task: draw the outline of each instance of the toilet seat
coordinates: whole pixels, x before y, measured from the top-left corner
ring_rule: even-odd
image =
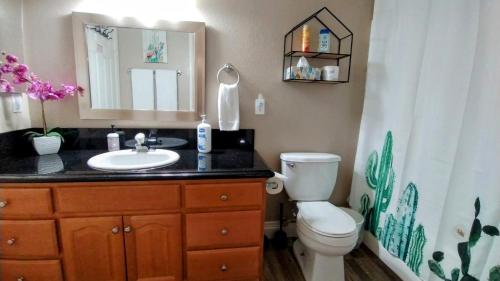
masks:
[[[315,201],[311,202],[301,202],[297,203],[299,209],[300,221],[304,227],[318,235],[331,238],[345,238],[352,237],[357,235],[355,222],[350,215],[341,210],[341,209],[326,201]]]

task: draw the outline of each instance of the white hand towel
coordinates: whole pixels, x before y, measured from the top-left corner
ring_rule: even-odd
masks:
[[[238,84],[228,84],[220,83],[218,95],[218,107],[219,123],[219,127],[221,131],[235,131],[239,130],[239,103]]]

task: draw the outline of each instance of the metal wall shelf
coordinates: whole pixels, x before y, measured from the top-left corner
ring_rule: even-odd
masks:
[[[353,38],[353,34],[347,26],[327,8],[325,6],[298,24],[287,33],[284,37],[284,48],[283,59],[282,80],[286,82],[321,83],[332,84],[348,83],[350,78]],[[334,65],[339,66],[340,70],[339,80],[335,81],[296,79],[286,79],[286,70],[291,67],[302,56],[311,60],[311,66],[316,67],[320,67],[326,65]],[[297,46],[302,37],[301,36],[302,29],[305,24],[314,24],[320,29],[328,29],[331,35],[330,37],[332,41],[330,47],[334,52],[319,52],[309,51],[305,52],[300,50]],[[312,43],[315,38],[311,35]],[[321,61],[317,61],[314,59],[321,59]]]
[[[346,81],[336,81],[320,80],[316,80],[298,79],[285,79],[282,81],[286,82],[290,82],[305,83],[312,83],[329,84],[337,84],[346,83]]]

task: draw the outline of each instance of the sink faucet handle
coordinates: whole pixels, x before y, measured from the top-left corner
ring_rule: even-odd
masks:
[[[157,135],[158,133],[158,129],[150,129],[149,133],[149,137],[153,137]]]
[[[135,135],[135,139],[138,145],[141,145],[145,143],[145,135],[143,133],[139,133]]]

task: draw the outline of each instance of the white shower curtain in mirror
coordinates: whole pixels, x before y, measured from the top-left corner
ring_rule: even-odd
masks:
[[[500,0],[375,0],[374,16],[371,34],[367,84],[350,201],[350,205],[364,214],[367,220],[365,242],[392,269],[404,280],[443,280],[458,281],[481,280],[500,281],[500,239],[498,231],[500,227]]]

